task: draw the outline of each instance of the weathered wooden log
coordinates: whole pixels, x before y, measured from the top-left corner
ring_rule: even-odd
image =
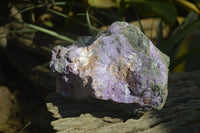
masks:
[[[200,132],[200,71],[196,72],[188,72],[177,74],[171,74],[169,77],[169,88],[168,86],[169,93],[168,98],[166,104],[162,110],[158,111],[152,111],[146,112],[141,118],[137,118],[131,113],[124,111],[124,112],[111,104],[110,105],[100,104],[88,101],[83,101],[72,99],[67,99],[58,94],[50,94],[47,98],[47,108],[49,112],[51,112],[56,120],[52,121],[51,124],[56,132],[63,133],[78,133],[76,132],[84,133],[82,132],[92,133],[96,132],[101,133],[120,133],[131,132],[154,133],[175,133]]]

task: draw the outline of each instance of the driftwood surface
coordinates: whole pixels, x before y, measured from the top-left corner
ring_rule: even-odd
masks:
[[[156,111],[149,111],[144,113],[144,115],[139,118],[137,118],[130,113],[124,112],[111,105],[106,106],[102,106],[93,102],[85,102],[78,100],[73,100],[64,98],[58,94],[50,94],[47,98],[47,107],[48,111],[52,113],[55,120],[51,122],[51,124],[56,132],[63,133],[86,133],[95,133],[93,132],[102,133],[125,133],[129,132],[156,133],[184,133],[188,132],[189,133],[200,132],[200,71],[198,72],[188,72],[176,74],[171,74],[169,78],[168,97],[166,104],[162,110]]]

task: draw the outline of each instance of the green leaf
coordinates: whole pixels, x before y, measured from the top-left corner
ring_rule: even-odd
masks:
[[[120,0],[88,0],[89,5],[94,7],[103,8],[104,8],[119,7],[120,5]]]
[[[200,48],[195,49],[191,50],[188,52],[188,53],[176,59],[172,65],[171,64],[171,68],[172,70],[181,63],[192,58],[193,57],[197,55],[200,55]]]
[[[190,11],[192,11],[198,14],[200,14],[200,11],[195,4],[194,4],[188,0],[176,0],[175,2],[182,6],[183,7]]]
[[[140,18],[137,11],[135,7],[134,8],[134,12],[135,10],[136,17],[139,23],[140,29],[145,35],[144,29],[141,22]]]
[[[24,23],[24,25],[36,30],[47,34],[55,37],[62,40],[66,41],[70,43],[74,43],[75,41],[72,39],[66,36],[60,34],[56,32],[50,30],[36,25]]]
[[[87,9],[86,14],[86,19],[87,21],[90,34],[94,36],[95,35],[91,27],[92,26],[91,23],[89,13]]]
[[[140,14],[146,17],[152,17],[156,16],[161,17],[166,24],[170,26],[173,26],[176,21],[176,17],[177,17],[176,13],[176,9],[173,3],[173,2],[162,1],[158,1],[140,0],[124,0],[123,3],[126,3],[124,4],[129,5],[134,4],[137,9],[138,12],[139,10],[139,14]],[[103,8],[120,7],[120,2],[123,0],[88,0],[88,2],[91,6],[96,7]]]
[[[165,53],[169,53],[172,48],[180,41],[181,41],[181,38],[182,40],[185,36],[186,35],[191,32],[197,29],[200,29],[200,20],[198,20],[196,21],[191,24],[187,26],[183,29],[181,29],[175,34],[166,40],[161,44],[161,48],[160,49]]]
[[[160,19],[159,18],[158,23],[156,30],[156,45],[159,47],[162,42],[163,38],[163,34],[162,33],[163,29],[162,24],[162,20]]]
[[[37,8],[41,8],[46,6],[46,4],[37,4],[39,5],[30,6],[23,9],[16,13],[17,14],[12,15],[13,17],[19,14],[32,10]],[[55,2],[54,5],[64,5],[67,3],[65,2]]]
[[[174,36],[177,32],[181,32],[179,31],[181,30],[188,26],[194,22],[198,19],[198,15],[196,13],[192,12],[190,13],[189,13],[183,22],[184,23],[182,23],[178,26],[177,27],[172,33],[170,37]],[[170,54],[169,52],[171,59],[172,63],[173,62],[177,56],[183,43],[185,36],[176,44],[173,45],[176,45],[176,48],[172,50],[170,50]]]
[[[177,33],[180,29],[182,29],[191,24],[198,19],[198,15],[196,13],[192,12],[190,12],[187,16],[183,22],[184,23],[182,23],[178,26],[177,27],[171,34],[171,36],[172,36]]]
[[[102,15],[107,19],[110,21],[114,22],[115,21],[121,21],[122,19],[118,14],[118,13],[113,11],[110,9],[104,10],[97,8],[93,8],[94,11],[97,12]]]
[[[132,1],[130,0],[136,7],[138,11],[140,14],[141,15],[145,16],[146,17],[153,17],[157,16],[161,18],[162,18],[162,19],[167,25],[172,26],[173,26],[176,21],[177,13],[176,14],[176,9],[173,3],[171,2],[161,1],[157,1],[141,0],[136,0]]]
[[[60,16],[64,18],[68,18],[70,16],[67,16],[67,15],[60,12],[56,11],[52,9],[47,9],[47,11],[48,11],[55,14]],[[70,18],[70,20],[74,22],[83,26],[86,26],[87,28],[88,25],[82,22],[77,19]],[[91,29],[92,29],[96,31],[101,31],[99,29],[91,25]]]
[[[50,21],[46,21],[45,25],[52,28],[53,26],[54,28],[54,24]]]
[[[90,18],[101,25],[104,26],[104,24],[99,20],[93,16],[89,15]],[[86,16],[86,14],[84,13],[79,13],[75,15],[79,16]]]

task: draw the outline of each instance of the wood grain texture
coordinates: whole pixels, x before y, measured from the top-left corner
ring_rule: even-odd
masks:
[[[67,99],[58,94],[50,94],[47,98],[47,107],[48,111],[52,113],[52,116],[56,119],[50,123],[56,132],[63,133],[115,133],[132,133],[136,132],[149,133],[200,133],[200,71],[196,72],[188,72],[177,74],[171,74],[169,78],[169,85],[168,90],[169,92],[166,104],[162,110],[156,111],[150,111],[146,112],[140,117],[134,116],[131,112],[129,113],[125,108],[113,105],[114,104],[106,103],[100,104],[90,100],[84,101],[72,99]]]

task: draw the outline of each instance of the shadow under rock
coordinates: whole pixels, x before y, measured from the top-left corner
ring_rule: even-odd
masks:
[[[101,100],[93,98],[89,98],[84,100],[63,97],[62,95],[54,93],[47,98],[52,104],[58,108],[58,112],[61,116],[63,118],[72,117],[76,117],[81,115],[82,114],[89,113],[93,116],[99,118],[108,117],[122,119],[120,120],[126,121],[126,120],[131,118],[135,119],[139,119],[143,114],[144,111],[143,110],[138,104],[122,104],[113,102],[109,100]],[[50,100],[53,99],[55,100]]]

